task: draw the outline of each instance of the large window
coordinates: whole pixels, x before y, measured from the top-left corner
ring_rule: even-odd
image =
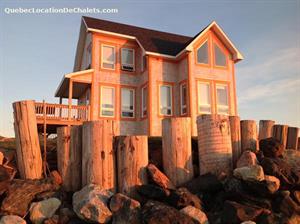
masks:
[[[135,102],[135,90],[133,89],[125,88],[121,88],[121,117],[126,118],[134,118]]]
[[[217,66],[221,66],[225,67],[226,65],[226,57],[222,50],[220,49],[218,45],[214,44],[214,48],[215,60],[215,65]]]
[[[180,99],[181,111],[181,115],[185,115],[187,112],[187,86],[184,82],[184,84],[181,84],[180,87]]]
[[[162,115],[171,116],[172,114],[172,86],[170,85],[160,85],[160,114]]]
[[[87,48],[87,54],[86,58],[87,56],[86,68],[89,69],[91,68],[92,58],[92,45],[90,44]]]
[[[115,69],[115,60],[116,62],[115,48],[114,46],[104,45],[102,45],[102,59],[101,64],[102,68],[111,69]]]
[[[123,48],[121,50],[121,58],[122,70],[130,71],[134,71],[134,62],[135,64],[134,57],[134,51],[133,49]]]
[[[197,51],[197,63],[204,64],[208,64],[208,43],[207,41],[199,47]]]
[[[228,93],[228,86],[226,85],[217,84],[216,87],[217,105],[217,113],[220,114],[224,114],[228,115],[229,113]]]
[[[210,83],[206,82],[198,82],[198,112],[201,113],[211,113],[211,88]]]
[[[101,116],[106,117],[114,117],[115,113],[115,88],[113,87],[102,86],[101,89]]]
[[[147,105],[148,99],[147,101],[148,94],[148,90],[147,86],[146,86],[142,88],[142,105],[141,103],[142,107],[142,117],[146,117],[147,115]]]

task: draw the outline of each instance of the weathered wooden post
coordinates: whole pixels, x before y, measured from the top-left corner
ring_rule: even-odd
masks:
[[[115,192],[116,186],[115,160],[115,156],[113,150],[113,120],[99,120],[97,121],[88,121],[83,123],[82,138],[82,186],[92,183],[99,184],[105,189]]]
[[[70,143],[70,151],[71,171],[72,172],[71,179],[71,187],[73,192],[80,190],[82,185],[81,183],[82,181],[82,126],[73,126],[71,127],[70,138],[71,136]]]
[[[277,124],[273,126],[273,137],[279,141],[284,145],[284,149],[286,149],[287,135],[288,129],[288,125],[281,125]]]
[[[190,118],[184,117],[186,118],[169,118],[163,119],[162,124],[162,141],[163,147],[162,151],[164,172],[176,186],[178,186],[192,179],[193,177],[192,151],[191,142],[191,122]]]
[[[35,105],[34,101],[21,101],[13,103],[14,117],[14,126],[16,142],[17,163],[19,172],[22,179],[38,179],[42,177],[42,160],[38,134],[35,109]]]
[[[243,120],[240,122],[241,126],[241,146],[242,152],[243,152],[247,150],[252,150],[250,151],[256,152],[258,149],[258,143],[257,126],[255,121],[253,120]]]
[[[298,137],[298,143],[297,150],[300,150],[300,137]]]
[[[71,173],[74,171],[71,169],[70,152],[70,127],[66,126],[61,127],[57,128],[57,162],[58,170],[61,176],[63,181],[62,185],[66,191],[71,191],[72,189],[72,184]]]
[[[273,127],[275,123],[275,121],[271,120],[260,120],[259,123],[259,141],[266,138],[272,137],[273,131]]]
[[[122,193],[134,198],[136,197],[136,186],[138,185],[147,184],[147,172],[146,167],[148,164],[148,136],[119,136],[115,138],[115,144],[117,156],[118,192]]]
[[[287,144],[286,148],[288,149],[292,149],[297,150],[298,146],[299,129],[300,128],[294,127],[288,127]]]
[[[200,173],[201,175],[210,172],[215,174],[219,174],[222,172],[229,174],[232,170],[232,149],[230,127],[229,120],[228,116],[222,115],[213,114],[211,115],[202,115],[198,116],[197,120],[198,140],[199,157]]]
[[[240,124],[240,120],[239,116],[231,116],[229,117],[230,127],[231,136],[232,148],[232,153],[233,167],[235,168],[238,160],[241,155],[241,139]]]

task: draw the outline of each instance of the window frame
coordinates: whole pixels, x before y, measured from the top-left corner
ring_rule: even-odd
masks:
[[[159,97],[158,104],[158,115],[161,117],[172,117],[174,113],[173,107],[174,103],[173,102],[173,98],[174,84],[172,83],[168,83],[162,82],[164,83],[159,83],[158,88],[158,99]],[[171,114],[162,114],[161,111],[161,88],[162,86],[166,86],[170,87],[171,106],[168,108],[166,108],[171,110]]]
[[[133,48],[126,47],[122,47],[121,50],[121,64],[120,62],[121,66],[121,70],[123,70],[122,67],[123,65],[128,66],[132,66],[133,68],[132,72],[133,71],[135,71],[135,49]],[[133,52],[133,64],[131,64],[123,63],[122,51],[124,50],[129,50]],[[124,71],[131,72],[127,70],[126,70]]]
[[[207,80],[208,81],[204,80],[197,80],[196,84],[197,86],[196,85],[197,93],[197,114],[213,114],[213,86],[212,82]],[[201,104],[200,99],[200,95],[199,84],[208,84],[209,86],[209,92],[210,104]],[[206,112],[200,111],[200,107],[201,105],[206,106],[210,105],[210,112]]]
[[[183,82],[179,85],[180,89],[180,115],[182,116],[187,115],[187,106],[188,97],[188,93],[187,90],[188,92],[187,83],[185,82]],[[186,100],[185,98],[186,103],[184,106],[183,103],[183,87],[185,87],[186,91]],[[186,112],[183,112],[184,108],[186,111]]]
[[[115,118],[116,116],[116,88],[115,86],[107,85],[101,85],[100,88],[100,111],[99,115],[100,117],[111,118]],[[109,111],[113,111],[113,116],[111,116],[103,115],[102,112],[103,111],[102,104],[103,88],[106,88],[113,89],[114,96],[113,97],[113,107],[112,109],[108,108],[109,109],[105,108],[105,110]]]
[[[141,118],[146,118],[148,115],[148,94],[149,96],[148,84],[145,84],[145,85],[141,87]],[[143,104],[144,104],[144,92],[145,88],[147,91],[146,99],[146,103],[145,108]],[[144,111],[146,111],[146,115],[144,115]]]
[[[92,43],[91,43],[87,46],[86,53],[86,63],[85,67],[88,69],[92,68]]]
[[[111,70],[115,70],[116,68],[116,63],[117,59],[116,61],[117,55],[116,46],[108,44],[106,44],[102,43],[101,46],[101,68],[104,69]],[[114,49],[114,58],[113,56],[114,60],[113,63],[112,63],[108,61],[104,61],[103,58],[104,60],[103,55],[103,48],[105,47],[109,47]],[[103,62],[104,63],[113,65],[113,68],[107,68],[103,66]]]
[[[208,66],[209,67],[211,63],[210,62],[211,62],[210,47],[210,39],[207,37],[200,45],[195,48],[196,49],[195,52],[195,60],[197,65],[206,66]],[[206,42],[207,44],[207,52],[208,62],[206,63],[204,63],[198,62],[198,51]]]
[[[216,109],[216,113],[222,115],[230,115],[230,99],[229,88],[229,84],[227,83],[220,83],[216,82],[215,85],[215,93],[216,101],[215,99]],[[223,87],[225,86],[227,90],[227,101],[228,105],[227,106],[223,105],[219,105],[218,102],[218,96],[217,92],[218,86],[223,86]],[[218,107],[226,108],[228,111],[228,113],[222,113],[222,112],[220,113],[218,109],[220,108]]]
[[[135,119],[136,117],[136,105],[135,107],[136,101],[136,89],[132,87],[122,86],[120,86],[120,117],[123,119]],[[127,89],[131,91],[133,91],[133,108],[132,110],[128,110],[124,111],[122,107],[123,107],[122,102],[123,104],[122,99],[122,89]],[[133,117],[131,117],[123,116],[122,112],[131,112],[133,113]]]
[[[214,40],[212,44],[213,54],[213,64],[215,68],[226,69],[228,68],[228,55],[227,53],[219,43],[215,40]],[[225,57],[225,66],[219,65],[216,64],[216,56],[215,45],[217,46],[224,55]]]

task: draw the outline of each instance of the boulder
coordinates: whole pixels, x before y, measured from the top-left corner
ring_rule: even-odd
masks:
[[[177,224],[194,224],[198,223],[188,216],[182,213],[176,209],[159,202],[150,200],[143,206],[142,211],[142,217],[143,223],[154,224],[172,224],[176,223]]]
[[[0,219],[0,224],[26,224],[26,221],[22,218],[18,216],[14,215],[9,215],[5,216],[1,216],[3,217]]]
[[[259,165],[252,165],[254,166],[244,167],[234,169],[234,176],[240,179],[244,180],[260,181],[264,180],[264,172],[263,168]]]
[[[35,202],[31,204],[30,209],[30,220],[35,224],[41,224],[45,220],[52,217],[60,206],[61,205],[61,201],[59,199],[55,198],[50,198],[39,202]]]
[[[120,193],[118,193],[111,197],[109,206],[111,211],[113,212],[113,219],[112,223],[115,224],[137,224],[141,223],[140,216],[140,209],[141,207],[139,202],[124,195]]]
[[[258,165],[258,161],[256,156],[255,153],[252,152],[248,150],[246,152],[245,150],[238,160],[236,166],[238,168],[247,166]]]
[[[59,211],[59,224],[65,224],[69,223],[69,222],[72,218],[76,217],[76,215],[74,211],[69,208],[65,207],[66,208],[61,208]]]
[[[296,202],[300,205],[300,191],[294,191],[293,194],[293,196]]]
[[[280,181],[277,177],[269,175],[265,175],[265,180],[270,183],[273,183],[274,184],[274,188],[276,189],[275,191],[279,190],[280,186]]]
[[[150,182],[154,183],[159,186],[165,189],[175,189],[175,188],[174,184],[170,181],[168,177],[159,170],[155,165],[150,163],[147,167],[148,177],[149,175]]]
[[[62,224],[59,220],[59,216],[58,215],[54,215],[53,217],[47,219],[42,223],[45,224]]]
[[[284,161],[296,172],[300,172],[300,165],[299,167],[300,161],[300,150],[285,150],[283,156]]]
[[[256,206],[251,206],[245,205],[232,201],[226,201],[224,204],[224,208],[221,216],[222,222],[222,223],[227,224],[239,224],[244,221],[248,221],[253,220],[257,217],[264,212],[264,209]]]
[[[250,221],[245,221],[240,224],[256,224],[256,222]]]
[[[174,191],[171,191],[171,193],[167,199],[166,200],[170,205],[178,209],[181,209],[189,205],[193,206],[199,209],[202,209],[202,203],[200,199],[197,195],[195,195],[190,192],[185,188],[181,187]]]
[[[99,185],[91,184],[86,186],[79,191],[78,191],[73,194],[73,209],[77,216],[83,220],[89,222],[106,223],[110,221],[112,216],[111,212],[107,206],[108,201],[113,194],[110,191],[102,189]]]
[[[168,189],[164,189],[158,186],[150,184],[146,185],[143,185],[137,186],[137,191],[142,195],[148,198],[156,200],[163,200],[168,196],[170,195],[170,191]]]
[[[208,219],[205,213],[199,209],[194,207],[195,206],[188,206],[184,208],[179,211],[186,215],[190,217],[199,224],[209,224]]]
[[[226,193],[233,194],[239,193],[243,193],[243,191],[242,180],[232,177],[228,177],[223,183],[223,187]]]
[[[280,191],[282,192],[278,192],[277,196],[274,201],[274,207],[273,207],[276,212],[282,212],[285,216],[290,217],[295,213],[300,214],[300,207],[290,196],[290,192],[288,191]]]
[[[272,182],[264,180],[262,181],[243,181],[243,186],[248,192],[253,193],[258,196],[265,197],[266,197],[275,193],[278,189],[278,187],[275,182]]]
[[[260,150],[262,151],[265,157],[278,158],[276,157],[282,156],[282,155],[284,151],[284,145],[279,141],[276,139],[272,137],[268,138],[260,140],[259,145]]]
[[[4,158],[4,154],[0,151],[0,165],[4,164],[3,163]]]

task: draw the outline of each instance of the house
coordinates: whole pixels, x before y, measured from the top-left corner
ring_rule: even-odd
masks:
[[[183,116],[189,116],[192,120],[192,135],[197,136],[196,119],[199,114],[209,113],[216,114],[237,115],[236,83],[234,64],[244,58],[216,22],[212,22],[200,32],[193,37],[186,36],[158,31],[83,16],[82,19],[73,72],[64,76],[55,93],[55,97],[59,97],[61,103],[52,110],[46,109],[47,117],[59,117],[66,121],[72,121],[76,124],[86,120],[113,119],[115,124],[115,134],[120,135],[138,135],[161,136],[161,121],[165,118]],[[64,98],[68,99],[68,105],[61,106]],[[67,115],[63,119],[62,112],[63,108],[67,111]],[[73,99],[78,99],[78,105],[72,105]],[[56,110],[60,106],[58,116]]]

